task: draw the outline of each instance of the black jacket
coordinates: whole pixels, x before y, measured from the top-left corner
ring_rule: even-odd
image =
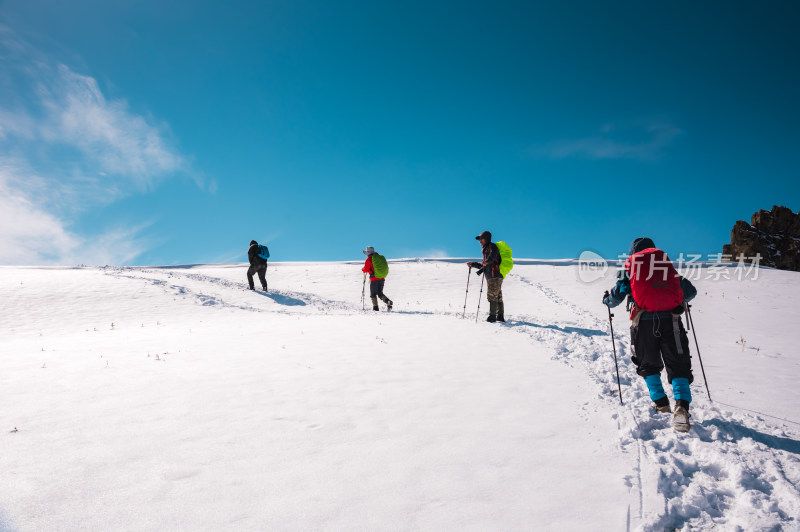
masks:
[[[483,261],[481,265],[484,275],[486,279],[502,278],[499,269],[501,259],[499,251],[495,243],[489,242],[482,248]]]
[[[258,244],[252,244],[249,248],[248,252],[248,256],[250,264],[255,267],[262,266],[267,263],[266,259],[261,258],[258,254]]]

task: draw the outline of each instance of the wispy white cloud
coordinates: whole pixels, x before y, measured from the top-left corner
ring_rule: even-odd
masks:
[[[0,158],[0,264],[13,265],[72,264],[124,264],[143,254],[150,242],[140,234],[150,225],[149,221],[140,222],[137,226],[110,226],[95,234],[89,235],[79,235],[69,229],[70,223],[66,218],[55,213],[42,197],[47,197],[46,190],[48,182],[31,173],[22,165]]]
[[[40,138],[48,142],[73,146],[79,150],[89,162],[96,164],[96,172],[129,180],[141,185],[147,185],[156,179],[185,169],[185,162],[180,154],[168,145],[164,137],[166,126],[153,124],[143,117],[131,113],[125,100],[107,101],[93,78],[75,73],[63,65],[58,65],[50,86],[40,88],[41,106],[47,111],[44,120],[40,122]]]
[[[113,227],[98,235],[81,239],[79,244],[68,253],[64,255],[64,261],[68,264],[110,265],[125,264],[131,262],[139,256],[151,246],[150,239],[142,236],[143,231],[151,225],[151,221],[147,220],[136,226]]]
[[[433,248],[428,249],[406,250],[399,250],[403,254],[403,258],[426,258],[435,259],[448,258],[449,254],[445,250],[441,249]]]
[[[65,222],[31,200],[30,196],[15,185],[15,179],[9,174],[7,169],[0,167],[0,264],[37,264],[48,263],[78,247],[78,238],[65,230]]]
[[[661,123],[651,123],[644,125],[621,127],[609,124],[603,127],[597,135],[575,139],[562,139],[531,147],[531,153],[538,156],[556,159],[575,158],[598,159],[632,159],[644,161],[653,161],[659,159],[667,148],[684,132],[674,125]]]
[[[94,235],[78,235],[74,230],[75,222],[83,212],[153,188],[163,180],[176,176],[189,177],[202,189],[215,193],[217,185],[192,169],[188,160],[178,149],[167,124],[131,110],[127,100],[106,98],[95,79],[49,58],[17,35],[13,30],[0,24],[0,210],[0,264],[81,263],[124,263],[136,258],[147,246],[147,241],[137,236],[147,226],[146,222],[137,221],[132,228],[99,227]]]

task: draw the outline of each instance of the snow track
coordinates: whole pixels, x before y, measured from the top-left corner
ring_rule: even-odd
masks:
[[[188,272],[184,270],[171,270],[125,267],[108,267],[103,269],[106,274],[116,278],[140,279],[150,284],[162,287],[177,297],[192,299],[202,306],[214,306],[254,312],[268,311],[291,314],[295,307],[310,306],[315,312],[351,312],[357,310],[354,305],[344,302],[321,298],[313,294],[283,290],[260,291],[249,291],[242,283],[215,276]],[[239,303],[246,297],[242,292],[248,292],[255,297],[261,297],[281,307],[280,308],[255,300],[249,306]]]
[[[585,406],[596,414],[601,409],[617,409],[620,423],[620,446],[628,455],[636,457],[636,476],[630,499],[636,508],[630,526],[640,530],[751,529],[754,525],[760,530],[800,530],[800,431],[793,427],[772,424],[759,416],[720,409],[706,397],[698,361],[694,354],[694,401],[691,409],[693,428],[689,434],[677,434],[672,428],[670,415],[658,413],[652,407],[643,379],[638,377],[628,354],[627,317],[624,310],[615,315],[615,333],[624,407],[617,400],[616,377],[608,324],[591,312],[560,297],[557,291],[522,275],[516,275],[523,286],[531,287],[556,306],[568,309],[576,322],[553,325],[544,316],[522,316],[522,321],[512,320],[505,326],[529,335],[533,341],[547,344],[554,352],[553,358],[571,365],[580,364],[597,386],[600,401]]]

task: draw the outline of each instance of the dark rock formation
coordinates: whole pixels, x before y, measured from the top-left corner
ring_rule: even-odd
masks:
[[[741,220],[736,222],[731,233],[731,243],[723,246],[723,255],[730,255],[732,261],[737,261],[740,255],[745,256],[745,262],[750,262],[759,253],[761,257],[760,265],[786,270],[800,271],[800,213],[796,214],[788,208],[780,206],[774,206],[771,211],[761,210],[752,215],[751,224]]]

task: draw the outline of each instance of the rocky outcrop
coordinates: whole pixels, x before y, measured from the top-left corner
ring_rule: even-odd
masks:
[[[737,261],[740,255],[744,256],[746,262],[752,262],[753,257],[760,253],[760,265],[786,270],[800,271],[800,213],[796,214],[790,209],[782,206],[774,206],[771,211],[761,210],[752,215],[750,224],[741,220],[736,222],[731,233],[731,243],[723,246],[723,254],[731,256],[731,260]]]

